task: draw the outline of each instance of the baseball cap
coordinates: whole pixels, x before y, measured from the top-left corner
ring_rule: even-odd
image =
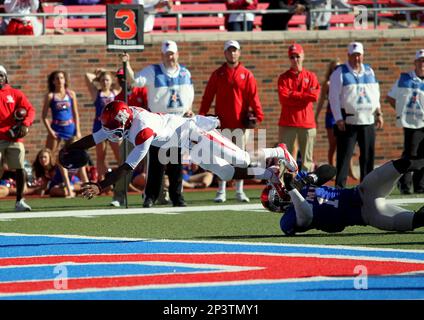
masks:
[[[364,54],[364,51],[362,43],[358,42],[353,42],[348,45],[348,54],[350,55],[356,53],[358,53],[362,55]]]
[[[4,66],[0,65],[0,72],[6,75],[7,77],[7,72]]]
[[[231,47],[235,47],[236,49],[240,50],[240,45],[238,41],[233,40],[229,40],[225,42],[224,47],[224,51],[225,51]]]
[[[288,55],[289,57],[293,55],[293,54],[297,54],[299,55],[304,53],[304,51],[301,45],[296,43],[295,43],[291,45],[290,45],[288,49]]]
[[[178,49],[176,42],[169,40],[164,40],[162,44],[162,50],[161,48],[162,53],[171,52],[175,53],[179,50]]]
[[[417,60],[421,58],[424,58],[424,49],[421,49],[417,51],[415,56],[415,60]]]
[[[116,75],[117,77],[124,76],[124,69],[123,68],[119,68],[116,72]]]

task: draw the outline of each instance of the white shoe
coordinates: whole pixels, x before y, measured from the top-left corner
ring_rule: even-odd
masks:
[[[237,192],[236,195],[236,200],[240,202],[250,202],[250,200],[243,191],[241,192]]]
[[[214,202],[221,203],[225,202],[226,200],[226,193],[224,192],[217,192],[216,196],[214,200]]]
[[[281,157],[279,158],[285,161],[285,165],[289,172],[297,172],[298,170],[298,166],[296,161],[290,153],[289,153],[285,144],[281,143],[282,144],[279,144],[277,148],[279,148],[281,152]]]
[[[29,205],[25,203],[24,199],[20,199],[22,200],[16,202],[15,207],[15,211],[30,211],[32,210],[30,206]]]
[[[121,206],[120,202],[116,200],[112,201],[111,200],[110,206],[119,207]]]

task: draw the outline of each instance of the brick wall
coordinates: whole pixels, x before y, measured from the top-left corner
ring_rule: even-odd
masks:
[[[353,40],[364,42],[365,52],[365,63],[369,63],[373,67],[380,82],[385,125],[377,134],[376,164],[401,156],[403,135],[401,130],[395,127],[395,114],[388,104],[384,102],[384,98],[401,71],[413,69],[414,52],[423,45],[424,30],[397,30],[371,31],[344,31],[330,32],[326,31],[296,32],[264,32],[242,33],[145,35],[145,52],[131,54],[131,62],[136,71],[149,64],[159,62],[160,42],[167,37],[178,42],[180,54],[180,62],[188,67],[192,74],[195,90],[194,110],[198,111],[201,98],[207,81],[212,71],[223,63],[223,42],[229,39],[238,39],[242,46],[242,63],[253,72],[258,82],[259,92],[266,119],[260,127],[267,130],[267,143],[270,147],[275,143],[278,130],[277,123],[280,111],[276,87],[278,76],[288,68],[289,64],[286,53],[288,45],[296,41],[304,47],[306,55],[305,62],[306,68],[317,73],[321,82],[328,62],[338,56],[344,61],[346,57],[346,45]],[[71,88],[77,92],[83,135],[90,134],[94,111],[93,105],[84,81],[84,73],[99,67],[115,70],[119,65],[117,54],[105,52],[105,36],[46,36],[37,38],[23,37],[2,37],[0,44],[0,63],[8,69],[10,84],[23,90],[36,109],[36,120],[26,140],[27,158],[32,161],[37,151],[45,145],[46,129],[40,120],[43,101],[47,88],[47,75],[54,70],[59,69],[67,71],[71,78]],[[315,153],[316,162],[326,162],[327,142],[324,121],[324,112],[320,118]],[[92,152],[93,160],[96,155]]]

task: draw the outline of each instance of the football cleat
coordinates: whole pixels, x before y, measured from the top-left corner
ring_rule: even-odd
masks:
[[[16,201],[15,207],[15,211],[31,211],[31,207],[23,200],[25,199],[20,199],[22,200]]]
[[[241,192],[237,192],[236,195],[236,200],[240,202],[244,202],[246,203],[250,202],[250,200],[243,191]]]
[[[226,201],[226,193],[224,192],[217,192],[216,196],[214,200],[214,202],[218,203],[222,203]]]

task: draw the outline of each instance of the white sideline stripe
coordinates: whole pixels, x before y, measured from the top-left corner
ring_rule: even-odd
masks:
[[[8,213],[0,214],[0,220],[32,218],[43,218],[66,217],[77,217],[100,216],[117,215],[148,214],[179,214],[193,212],[216,211],[217,207],[215,206],[195,206],[191,207],[176,207],[134,208],[122,209],[110,208],[90,210],[80,210],[58,211],[34,212]],[[262,209],[265,213],[266,211],[261,204],[236,204],[234,205],[225,205],[218,207],[223,210],[239,211],[242,210],[246,211]]]
[[[66,217],[90,218],[97,216],[148,214],[166,214],[170,215],[194,212],[200,212],[217,211],[217,206],[190,206],[188,207],[176,207],[132,208],[124,209],[111,208],[88,210],[51,211],[41,212],[24,212],[0,214],[0,221],[9,221],[12,219],[49,218]],[[263,212],[268,213],[259,202],[256,204],[243,204],[223,205],[219,206],[219,210],[238,211],[242,213],[246,211]],[[424,198],[406,198],[404,199],[388,199],[386,202],[399,205],[403,204],[424,203]]]

